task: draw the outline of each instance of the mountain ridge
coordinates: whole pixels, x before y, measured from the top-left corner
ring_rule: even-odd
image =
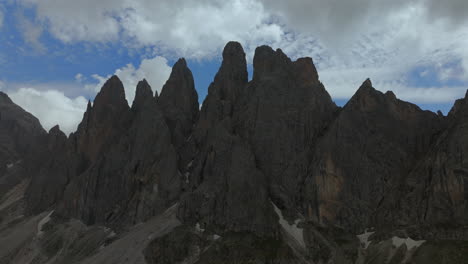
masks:
[[[150,224],[170,212],[171,230],[152,239],[139,252],[145,255],[147,263],[161,259],[175,259],[178,252],[195,263],[210,263],[210,258],[220,260],[222,250],[243,261],[238,254],[246,254],[255,263],[305,263],[361,263],[376,254],[397,263],[404,263],[394,251],[398,249],[415,262],[425,251],[425,243],[418,252],[406,247],[383,247],[380,243],[398,235],[437,243],[441,240],[468,241],[468,155],[467,110],[468,90],[465,99],[457,100],[447,117],[421,109],[417,106],[399,99],[390,91],[383,93],[374,88],[370,79],[366,79],[344,107],[336,106],[322,83],[311,58],[290,59],[279,49],[262,46],[255,50],[253,79],[249,82],[244,50],[238,42],[228,42],[223,52],[223,62],[208,90],[208,94],[200,110],[192,74],[184,59],[178,60],[160,94],[154,94],[146,80],[139,81],[132,106],[127,102],[123,85],[117,76],[112,76],[103,86],[93,104],[89,103],[78,129],[68,137],[56,126],[47,133],[39,128],[33,129],[41,138],[31,145],[38,150],[25,163],[33,169],[18,172],[6,191],[24,180],[30,181],[21,199],[1,211],[3,225],[14,225],[11,221],[16,217],[25,221],[52,209],[54,226],[46,234],[46,239],[58,239],[60,229],[91,235],[87,228],[71,229],[65,224],[76,219],[90,227],[104,226],[123,236],[105,246],[118,245],[140,225]],[[357,236],[371,227],[375,228],[370,249],[362,247]],[[60,251],[61,246],[52,255],[60,259],[53,263],[65,263],[71,256]],[[0,261],[16,258],[12,252],[0,252]],[[1,95],[8,109],[16,107],[6,94]],[[7,164],[3,164],[0,179],[8,179]],[[243,243],[258,247],[254,254],[242,247]],[[50,259],[41,249],[35,258]],[[1,123],[4,111],[0,111],[0,130],[9,127]],[[160,252],[165,243],[173,243],[171,248]],[[93,250],[82,261],[99,253]],[[174,245],[186,238],[190,242]],[[7,135],[15,134],[5,129]]]

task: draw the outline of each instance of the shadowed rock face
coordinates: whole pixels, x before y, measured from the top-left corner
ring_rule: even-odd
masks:
[[[256,166],[255,157],[247,141],[233,132],[234,128],[232,121],[235,111],[235,105],[244,93],[247,77],[245,54],[239,43],[231,42],[226,45],[223,54],[223,61],[222,65],[209,89],[209,94],[203,105],[199,121],[194,132],[195,137],[191,141],[196,141],[197,149],[193,158],[185,172],[185,188],[189,190],[186,194],[182,196],[178,216],[188,223],[194,224],[198,222],[201,226],[211,228],[219,233],[229,230],[238,231],[248,231],[264,235],[275,233],[276,228],[274,224],[275,220],[268,196],[268,185],[266,177]]]
[[[239,107],[238,101],[241,96],[245,96],[248,79],[247,65],[244,52],[242,46],[236,42],[229,42],[224,49],[222,65],[208,89],[208,94],[204,102],[200,112],[200,117],[195,134],[200,142],[207,131],[209,129],[224,119],[231,118]]]
[[[223,52],[223,63],[209,89],[209,93],[202,108],[194,139],[199,148],[191,165],[193,169],[187,171],[187,189],[194,190],[183,196],[178,215],[190,223],[200,222],[204,226],[210,226],[219,232],[223,230],[247,231],[262,235],[277,233],[276,218],[270,201],[275,200],[292,215],[300,211],[300,192],[307,170],[308,158],[317,139],[331,121],[337,108],[321,84],[311,58],[303,58],[293,63],[281,50],[275,51],[266,46],[256,49],[254,61],[254,78],[249,84],[247,80],[245,54],[238,43],[229,42]]]
[[[158,103],[161,110],[166,118],[166,122],[171,131],[173,144],[178,148],[182,145],[189,136],[192,130],[193,125],[198,117],[199,106],[198,99],[198,95],[195,89],[192,73],[188,68],[185,59],[179,59],[174,65],[170,76],[166,83],[163,87],[160,95],[158,99]]]
[[[440,135],[428,151],[414,165],[408,176],[401,179],[396,188],[390,192],[387,199],[385,199],[377,215],[376,222],[383,226],[399,227],[414,226],[419,235],[433,238],[438,237],[448,239],[459,239],[467,235],[458,230],[467,225],[468,217],[468,160],[466,154],[468,150],[468,93],[465,98],[457,101],[449,114],[447,127]]]
[[[306,188],[304,192],[305,201],[304,207],[308,209],[308,217],[323,223],[333,223],[351,230],[362,230],[370,225],[370,217],[384,198],[386,194],[399,179],[408,175],[417,160],[428,151],[437,134],[443,127],[443,123],[440,117],[430,112],[421,110],[415,105],[398,100],[392,93],[383,94],[373,88],[371,82],[367,79],[341,111],[317,146],[310,167],[310,173],[306,181]]]
[[[148,98],[152,98],[153,97],[153,93],[150,86],[146,80],[147,79],[144,79],[137,84],[135,97],[132,106],[132,110],[137,111],[141,109],[145,103],[145,102],[149,101]],[[157,98],[157,94],[156,92],[156,96]]]
[[[94,101],[93,106],[89,103],[82,122],[81,122],[75,135],[77,151],[83,154],[87,162],[92,162],[97,159],[102,149],[106,149],[106,143],[112,142],[110,138],[119,136],[124,129],[126,115],[128,111],[129,107],[125,97],[124,86],[117,76],[113,76],[104,84],[101,90],[97,95]]]
[[[448,117],[422,110],[415,105],[400,100],[391,92],[381,93],[367,79],[343,108],[336,106],[322,84],[311,58],[290,59],[281,51],[263,45],[255,51],[253,79],[248,81],[247,64],[242,46],[236,42],[229,42],[224,49],[221,67],[209,87],[207,96],[200,110],[192,74],[183,58],[176,62],[160,96],[154,95],[150,86],[145,80],[138,83],[134,101],[130,108],[125,98],[124,87],[116,75],[106,82],[92,104],[90,103],[76,132],[67,137],[56,127],[46,133],[35,118],[17,106],[4,94],[0,92],[0,188],[7,190],[27,177],[31,182],[25,194],[26,214],[33,215],[55,208],[55,217],[77,218],[89,225],[106,225],[120,231],[163,214],[169,206],[182,223],[181,229],[160,240],[154,240],[145,251],[147,261],[199,259],[201,263],[225,260],[226,255],[241,261],[253,260],[257,263],[281,256],[294,259],[294,263],[353,263],[372,259],[390,259],[397,264],[413,255],[425,260],[427,253],[392,246],[392,237],[400,235],[417,239],[468,239],[468,133],[468,96],[457,101]],[[369,250],[360,246],[355,235],[372,226],[377,234],[366,238],[374,242]],[[1,219],[1,214],[12,208],[0,207],[0,228],[6,226]],[[258,251],[245,251],[244,243],[257,247]],[[265,250],[281,250],[277,255],[266,254]],[[258,246],[261,241],[272,242],[266,247]],[[12,171],[8,166],[21,159]],[[165,243],[175,246],[174,250],[165,248]],[[0,196],[0,205],[7,204]]]
[[[29,213],[36,213],[52,207],[58,207],[57,213],[81,219],[88,224],[98,223],[111,225],[117,228],[128,226],[145,220],[163,211],[169,206],[176,202],[180,192],[180,175],[177,169],[177,152],[171,142],[172,136],[163,113],[147,82],[143,81],[138,84],[132,109],[128,107],[122,84],[115,75],[106,82],[96,97],[93,105],[89,104],[76,133],[72,134],[68,140],[55,127],[49,134],[49,145],[54,151],[39,173],[33,179],[30,191],[27,196]],[[173,119],[178,122],[177,116]]]
[[[63,192],[69,181],[74,174],[77,165],[76,163],[77,157],[70,153],[66,135],[60,130],[59,126],[54,126],[49,132],[47,136],[47,147],[46,152],[49,158],[41,165],[41,169],[32,178],[25,195],[27,207],[27,211],[33,214],[38,214],[49,209],[57,203],[63,196]]]
[[[144,81],[140,82],[137,87],[135,100],[131,110],[121,96],[109,96],[105,94],[113,90],[119,94],[123,91],[120,81],[113,77],[103,87],[92,108],[85,113],[83,121],[76,135],[76,142],[100,142],[100,151],[105,154],[97,156],[85,165],[84,169],[79,171],[66,189],[64,199],[60,208],[64,214],[80,218],[89,224],[96,223],[107,223],[118,227],[131,225],[145,220],[149,217],[159,213],[176,201],[180,190],[180,179],[177,169],[177,155],[174,147],[171,142],[171,134],[166,122],[166,118],[161,111],[156,98],[152,96],[151,87]],[[78,148],[79,155],[91,157],[88,153],[97,153],[97,146],[91,145],[88,147]],[[112,120],[101,120],[106,117],[100,113],[104,108],[114,111],[114,115],[107,117]]]
[[[303,186],[303,182],[308,172],[308,160],[317,141],[322,135],[332,120],[338,109],[335,105],[319,80],[314,66],[310,58],[303,58],[293,62],[280,50],[275,51],[265,45],[256,49],[254,60],[254,73],[253,80],[248,84],[247,94],[242,101],[242,107],[235,119],[236,126],[235,130],[250,143],[256,157],[258,167],[267,176],[269,183],[269,191],[272,197],[282,208],[293,209],[291,213],[297,213],[296,209],[300,207],[301,201],[300,193]]]
[[[12,101],[5,93],[0,92],[0,198],[11,188],[26,178],[40,167],[43,157],[42,152],[44,152],[47,133],[39,123],[38,119],[15,104]]]

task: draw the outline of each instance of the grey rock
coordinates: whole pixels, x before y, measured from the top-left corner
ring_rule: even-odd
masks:
[[[399,179],[410,172],[414,164],[422,155],[428,151],[435,139],[434,135],[442,129],[442,120],[435,114],[428,111],[423,111],[415,105],[399,100],[391,93],[384,94],[374,89],[370,80],[366,80],[351,99],[343,108],[326,133],[319,141],[309,167],[310,171],[305,183],[303,206],[308,218],[325,224],[336,225],[356,233],[360,232],[371,225],[372,215],[387,194]]]
[[[466,226],[468,222],[468,158],[463,154],[468,152],[468,131],[467,127],[468,121],[468,95],[465,98],[457,101],[448,116],[448,123],[433,145],[415,164],[407,177],[402,178],[395,189],[385,199],[377,214],[376,222],[388,227],[398,226],[418,226],[417,233],[419,237],[427,239],[468,239],[468,235]]]
[[[40,124],[38,119],[17,105],[9,98],[7,94],[0,92],[0,198],[12,188],[28,177],[39,169],[44,158],[43,152],[45,151],[47,134]]]
[[[258,167],[268,179],[270,195],[277,205],[288,210],[287,214],[292,216],[301,211],[302,201],[301,193],[308,170],[308,160],[318,139],[322,136],[338,109],[320,81],[316,70],[310,58],[302,58],[293,62],[279,49],[275,51],[265,45],[256,49],[254,60],[254,71],[253,78],[246,88],[247,92],[241,102],[241,108],[234,118],[235,130],[241,137],[246,139],[253,149]]]
[[[172,142],[176,148],[180,148],[189,136],[192,130],[194,124],[198,117],[199,108],[198,95],[195,89],[193,77],[191,72],[186,63],[185,59],[179,59],[173,67],[170,77],[162,88],[160,96],[158,98],[158,104],[166,119],[167,124],[171,132],[172,138]]]

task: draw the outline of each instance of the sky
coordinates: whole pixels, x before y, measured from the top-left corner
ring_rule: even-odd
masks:
[[[57,124],[67,133],[73,132],[82,118],[88,100],[92,101],[106,79],[115,73],[123,81],[128,103],[132,103],[137,82],[146,77],[154,92],[159,92],[170,74],[171,68],[178,58],[185,57],[192,71],[201,104],[221,62],[221,51],[229,40],[239,41],[246,51],[250,77],[252,72],[252,59],[256,47],[262,45],[280,48],[293,59],[307,56],[311,57],[327,90],[338,105],[344,105],[366,78],[371,78],[374,88],[383,91],[392,90],[398,98],[418,104],[423,109],[448,113],[454,100],[465,96],[468,84],[468,0],[346,0],[230,0],[4,0],[0,0],[0,90],[6,92],[14,102],[38,117],[45,130]]]

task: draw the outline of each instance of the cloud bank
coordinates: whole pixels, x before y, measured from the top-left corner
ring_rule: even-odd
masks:
[[[65,44],[85,43],[98,45],[116,43],[129,50],[147,50],[149,59],[143,59],[138,67],[130,63],[114,71],[124,82],[128,102],[132,102],[137,81],[146,77],[154,91],[159,91],[171,71],[166,60],[181,57],[199,60],[209,60],[219,56],[226,41],[235,40],[242,43],[250,61],[257,46],[265,44],[281,49],[292,58],[311,56],[319,71],[320,78],[334,99],[348,99],[366,78],[371,78],[375,87],[382,91],[393,90],[398,97],[417,103],[448,103],[464,95],[468,81],[468,0],[448,0],[443,2],[434,0],[344,0],[235,0],[231,1],[211,0],[97,0],[18,0],[24,7],[34,9],[35,17],[31,24],[41,29],[24,27],[24,37],[33,46],[41,47],[35,42],[44,31]],[[86,91],[97,91],[108,76],[78,74],[75,80],[86,86]]]
[[[48,90],[42,91],[31,88],[20,88],[17,90],[12,92],[8,92],[8,94],[15,103],[38,118],[45,129],[48,130],[59,123],[61,130],[68,134],[75,131],[79,122],[81,121],[88,102],[85,98],[81,96],[72,99],[64,95],[64,93],[56,90]]]
[[[462,71],[452,78],[468,81],[468,27],[467,20],[468,2],[464,0],[451,0],[442,2],[434,0],[351,0],[347,1],[329,0],[297,0],[291,1],[269,0],[235,0],[231,1],[209,0],[162,0],[158,1],[140,0],[104,0],[96,2],[92,0],[21,0],[24,5],[35,8],[38,21],[47,26],[47,30],[54,36],[65,43],[85,42],[96,43],[120,42],[130,49],[152,48],[154,52],[168,58],[182,57],[198,59],[208,59],[219,55],[226,42],[236,40],[242,43],[250,59],[256,46],[266,44],[282,49],[291,57],[312,56],[318,67],[324,83],[334,98],[349,98],[365,78],[369,77],[387,89],[395,81],[402,83],[408,82],[406,74],[411,68],[460,61]],[[412,89],[415,93],[409,97],[419,100],[418,89],[408,86],[404,94],[411,94]],[[349,72],[368,72],[367,75],[353,75]],[[343,78],[350,78],[346,86],[341,83]]]
[[[128,64],[125,66],[116,70],[114,74],[117,75],[124,85],[126,97],[127,101],[132,104],[135,95],[137,83],[145,78],[152,88],[153,92],[160,93],[163,85],[169,77],[171,70],[171,68],[165,58],[158,56],[150,59],[143,59],[139,67],[137,68],[132,64]],[[86,85],[86,89],[93,90],[97,93],[101,88],[107,79],[112,76],[102,76],[95,74],[91,77],[97,81],[97,84],[90,84]],[[77,74],[74,78],[79,80],[83,78],[83,74]]]
[[[3,25],[4,16],[3,13],[2,7],[0,4],[0,30],[2,29]]]

